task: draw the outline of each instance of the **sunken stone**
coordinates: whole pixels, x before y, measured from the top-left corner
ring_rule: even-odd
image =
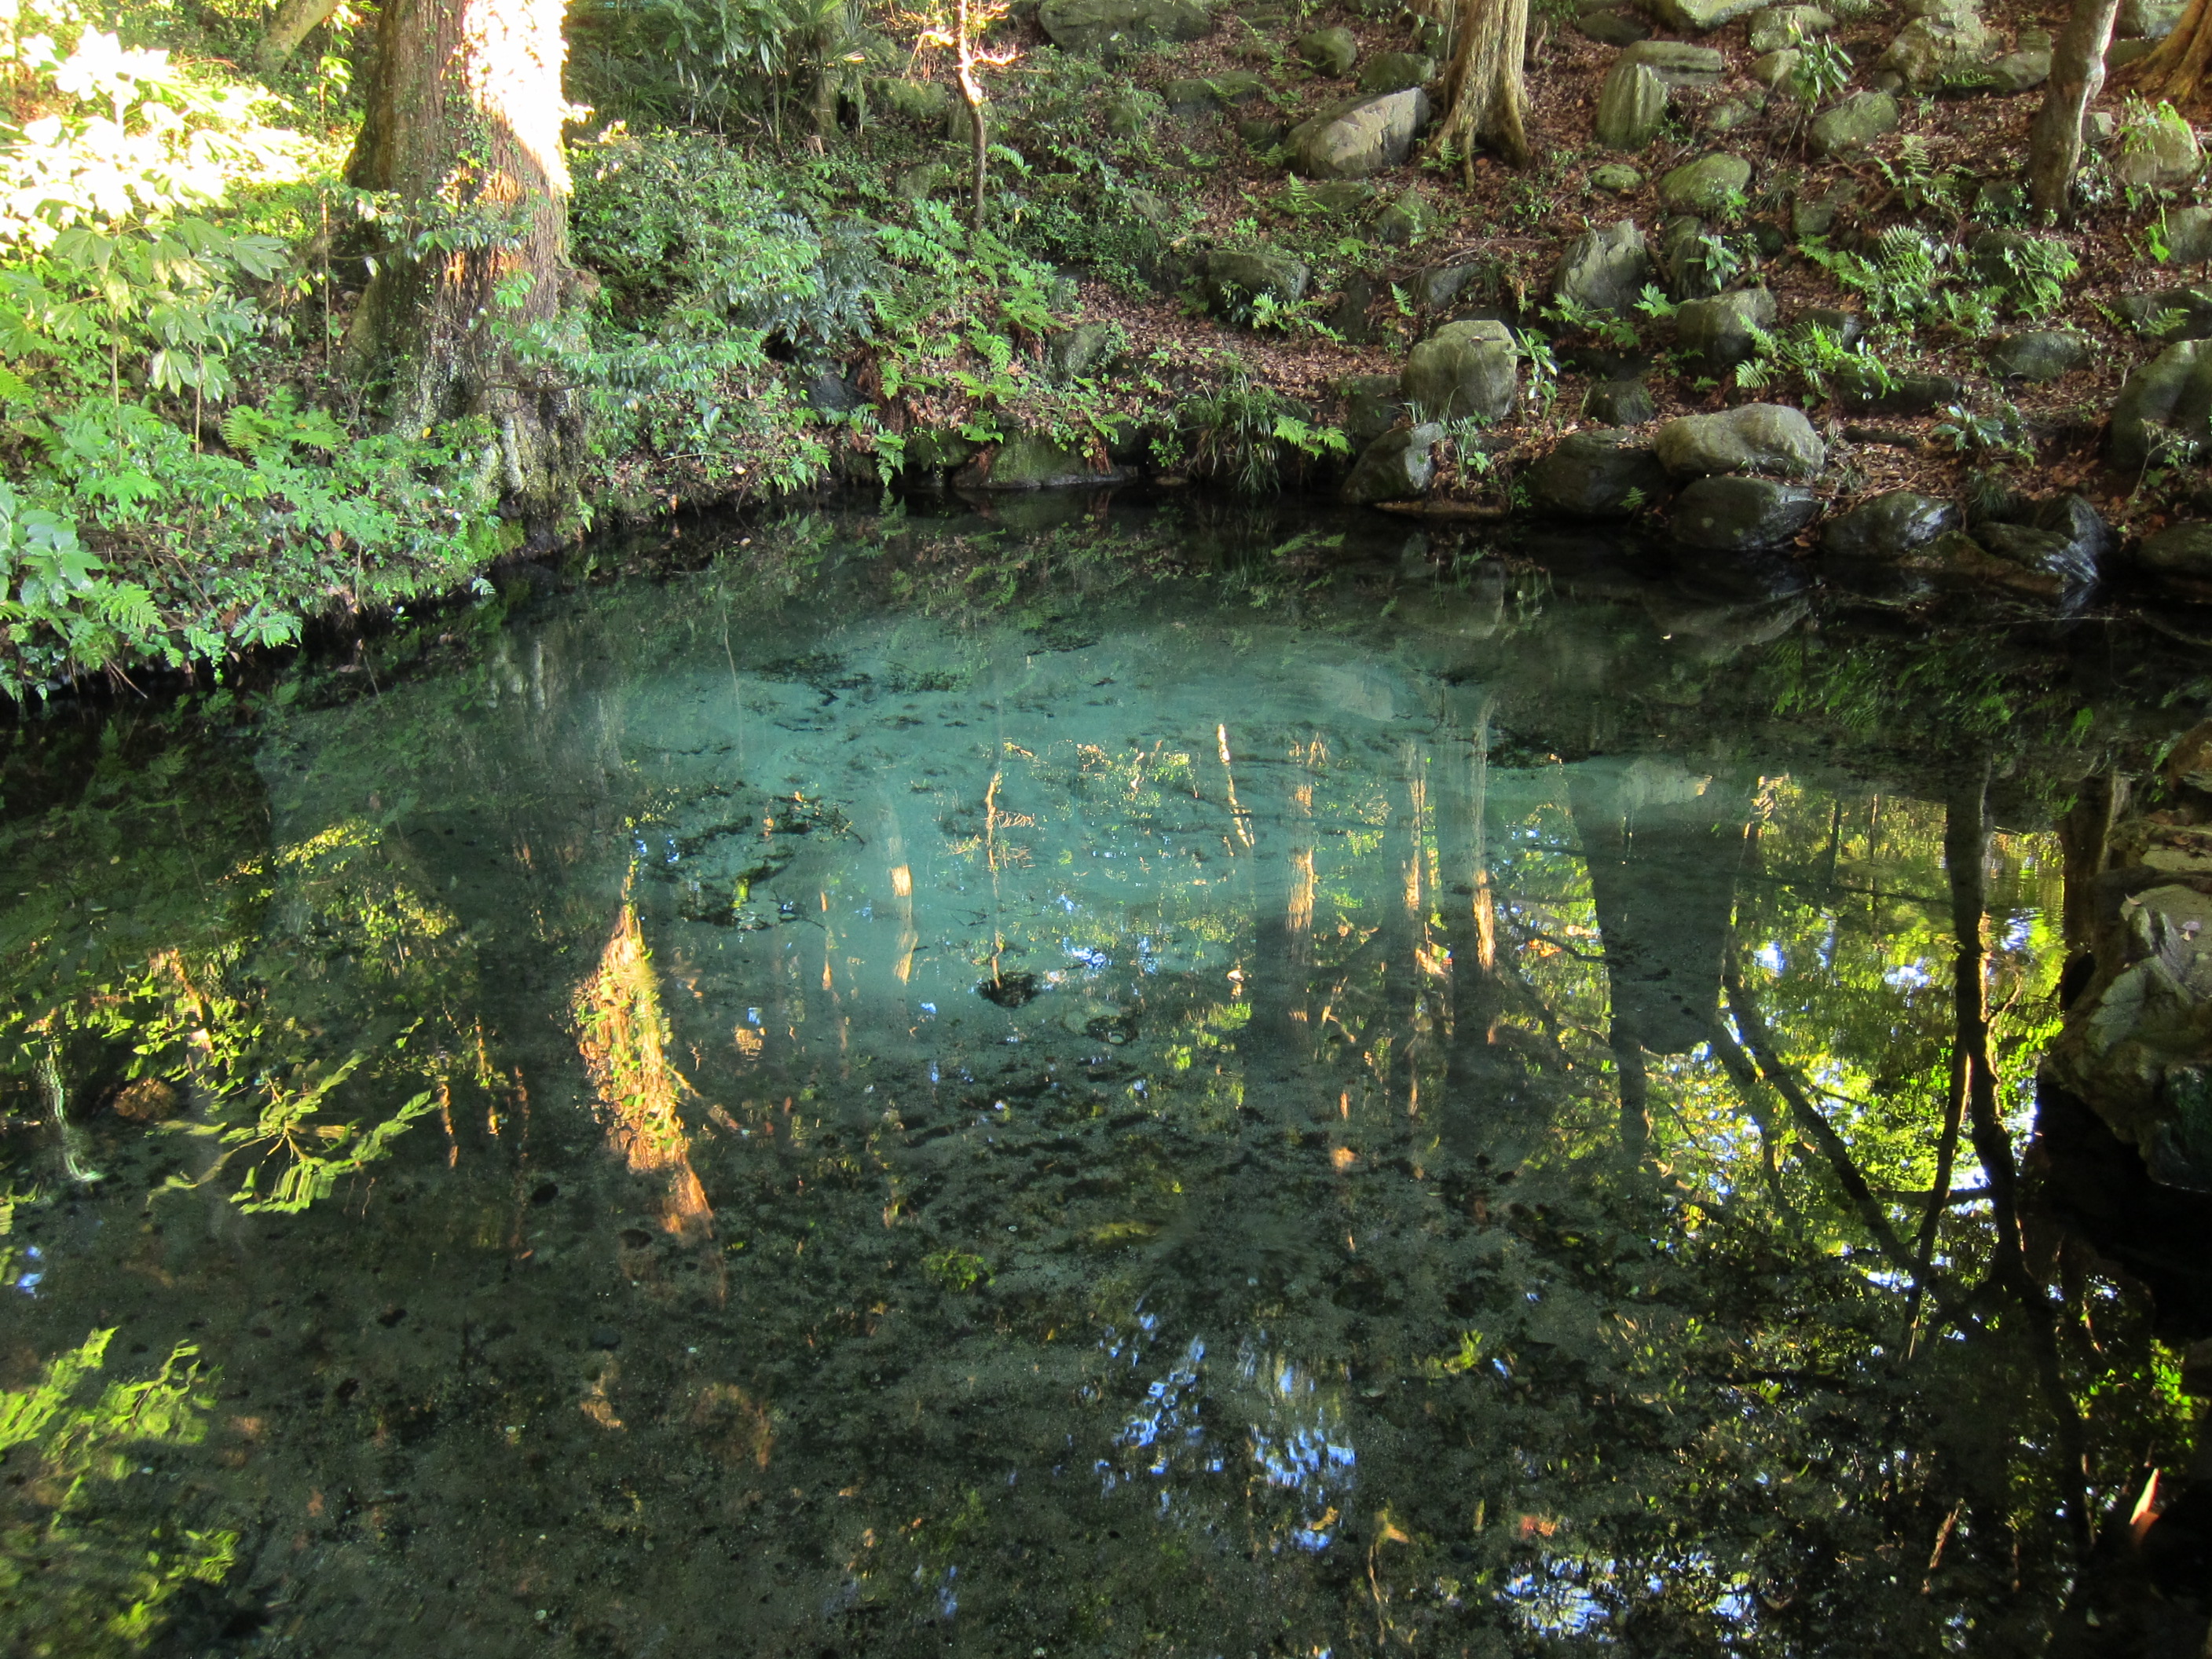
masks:
[[[1822,534],[1822,547],[1827,553],[1844,558],[1887,561],[1901,558],[1960,526],[1960,517],[1954,505],[1905,489],[1883,494],[1831,520]]]
[[[1669,522],[1675,541],[1688,546],[1714,551],[1748,551],[1776,547],[1791,540],[1820,515],[1820,498],[1808,488],[1755,477],[1718,476],[1701,478],[1686,487],[1674,502]]]

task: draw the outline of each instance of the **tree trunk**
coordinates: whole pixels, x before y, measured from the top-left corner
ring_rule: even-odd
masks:
[[[1528,12],[1528,0],[1461,0],[1455,46],[1444,85],[1446,112],[1434,142],[1438,151],[1449,144],[1459,148],[1463,171],[1471,183],[1473,151],[1478,144],[1490,144],[1513,167],[1526,167],[1532,158],[1524,125],[1525,88],[1523,73]]]
[[[337,0],[283,0],[257,48],[257,64],[264,74],[273,71],[289,59],[306,37],[329,18],[337,8]]]
[[[2181,107],[2203,102],[2208,70],[2212,70],[2212,0],[2192,0],[2175,30],[2134,67],[2132,77],[2136,89],[2146,99],[2162,99]]]
[[[979,229],[983,214],[988,161],[988,137],[986,101],[977,71],[977,44],[981,32],[969,0],[958,0],[957,13],[957,82],[971,126],[973,177],[968,228],[972,231]]]
[[[2104,58],[2111,40],[2119,0],[2077,0],[2056,46],[2046,98],[2032,126],[2029,173],[2031,205],[2037,215],[2057,219],[2069,215],[2072,182],[2079,163],[2084,121],[2105,81]]]
[[[583,433],[580,401],[520,363],[501,331],[556,323],[563,316],[569,180],[562,144],[562,0],[386,0],[362,129],[348,170],[349,184],[397,195],[404,210],[398,233],[383,250],[348,332],[346,356],[356,374],[386,383],[389,418],[398,429],[420,431],[441,421],[474,415],[491,424],[506,488],[505,510],[542,539],[570,509]],[[430,252],[411,251],[423,234],[434,240]]]

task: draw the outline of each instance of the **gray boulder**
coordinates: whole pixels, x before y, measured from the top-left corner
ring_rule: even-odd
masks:
[[[1626,47],[1616,62],[1638,64],[1650,70],[1669,88],[1700,88],[1716,84],[1726,72],[1727,60],[1719,50],[1674,41],[1648,40]]]
[[[2128,377],[2113,407],[2109,442],[2109,456],[2116,466],[2130,470],[2143,468],[2162,453],[2176,459],[2183,445],[2204,441],[2212,416],[2212,342],[2195,338],[2174,344]]]
[[[2142,188],[2170,187],[2187,184],[2203,169],[2203,151],[2190,123],[2170,106],[2164,104],[2123,129],[2118,150],[2112,159],[2113,173],[2122,183]]]
[[[1056,379],[1069,380],[1100,373],[1111,366],[1115,355],[1114,346],[1116,331],[1113,325],[1101,322],[1080,325],[1053,338],[1048,348],[1048,358]]]
[[[2036,47],[2027,47],[2002,56],[1981,68],[1978,85],[1983,89],[2007,96],[2026,92],[2044,84],[2051,75],[2054,54],[2048,43]]]
[[[1205,8],[1188,0],[1045,0],[1037,15],[1040,25],[1052,43],[1067,52],[1121,56],[1163,42],[1200,40],[1212,32],[1214,21]]]
[[[1354,448],[1363,453],[1398,422],[1407,408],[1395,374],[1350,377],[1339,386],[1344,399],[1342,423],[1346,436]]]
[[[1450,323],[1413,349],[1401,377],[1401,394],[1422,418],[1433,421],[1469,417],[1483,422],[1501,420],[1511,412],[1518,394],[1519,353],[1510,331],[1503,323],[1487,319]]]
[[[1763,8],[1767,0],[1656,0],[1654,8],[1662,21],[1673,28],[1687,33],[1706,33]]]
[[[2086,498],[2075,493],[2064,493],[2041,502],[2032,515],[2036,527],[2058,533],[2094,566],[2100,567],[2116,548],[2118,539],[2112,527]]]
[[[2030,526],[1991,521],[1975,527],[1972,538],[1981,549],[2008,568],[1990,573],[2014,589],[2049,597],[2094,584],[2099,573],[2095,556],[2079,542],[2061,532]]]
[[[1991,347],[1988,360],[1991,373],[2003,379],[2018,379],[2035,385],[2055,380],[2090,361],[2094,343],[2085,336],[2068,331],[2034,331],[2000,337]]]
[[[1747,188],[1753,173],[1750,161],[1736,155],[1722,153],[1706,155],[1668,173],[1660,181],[1659,192],[1663,205],[1678,214],[1702,214],[1717,212]]]
[[[1704,222],[1692,216],[1684,216],[1668,220],[1660,229],[1659,263],[1665,277],[1668,297],[1680,301],[1711,297],[1721,292],[1722,282],[1709,263]]]
[[[1316,30],[1297,38],[1292,48],[1299,58],[1322,76],[1337,79],[1348,75],[1358,58],[1358,46],[1357,39],[1349,29],[1340,26]]]
[[[1790,541],[1819,516],[1820,498],[1809,489],[1756,477],[1718,476],[1701,478],[1685,488],[1673,504],[1668,524],[1676,542],[1706,550],[1738,552],[1772,548]]]
[[[1382,94],[1422,87],[1436,77],[1438,67],[1436,60],[1427,55],[1401,52],[1378,54],[1361,72],[1356,86],[1362,94]]]
[[[1417,240],[1431,219],[1427,203],[1418,189],[1409,188],[1387,205],[1377,216],[1372,231],[1376,240],[1387,246],[1405,246]]]
[[[1090,485],[1110,481],[1109,477],[1096,471],[1083,455],[1056,443],[1044,434],[1021,433],[1006,439],[990,459],[988,472],[970,482],[980,487],[1000,491]]]
[[[1834,18],[1826,12],[1808,4],[1792,4],[1771,7],[1756,15],[1752,21],[1748,39],[1749,50],[1755,54],[1771,53],[1794,46],[1799,43],[1825,34],[1834,27]]]
[[[1668,486],[1668,477],[1650,447],[1635,442],[1626,432],[1599,429],[1574,433],[1523,474],[1532,499],[1541,509],[1566,516],[1582,518],[1623,518],[1664,496]]]
[[[2152,581],[2194,600],[2212,600],[2212,523],[2187,523],[2172,526],[2147,538],[2136,550],[2131,563],[2138,573]]]
[[[1897,35],[1879,61],[1879,67],[1895,72],[1913,91],[1931,91],[1950,77],[1972,71],[1989,58],[1993,43],[1989,29],[1977,11],[1961,3],[1916,18]]]
[[[1418,88],[1362,100],[1334,107],[1295,127],[1287,137],[1297,172],[1311,179],[1363,178],[1406,161],[1417,136],[1429,117],[1429,100]]]
[[[1829,521],[1824,531],[1821,545],[1828,554],[1844,558],[1885,562],[1902,558],[1959,526],[1961,519],[1955,505],[1909,490],[1899,489],[1876,497]]]
[[[1554,272],[1552,289],[1554,296],[1599,312],[1625,312],[1638,296],[1652,272],[1651,264],[1643,235],[1632,220],[1625,219],[1607,228],[1587,232],[1569,246]]]
[[[1650,38],[1650,26],[1633,10],[1625,7],[1585,11],[1576,20],[1575,28],[1588,39],[1607,45],[1623,47]]]
[[[1683,354],[1701,359],[1708,372],[1729,368],[1756,355],[1754,332],[1771,331],[1778,313],[1772,295],[1763,288],[1723,294],[1711,298],[1692,301],[1681,305],[1676,315],[1677,343]]]
[[[1432,422],[1387,432],[1369,446],[1355,464],[1340,490],[1343,501],[1354,505],[1417,498],[1425,492],[1435,473],[1431,450],[1443,436],[1442,426]]]
[[[2175,210],[2166,216],[2164,233],[2167,248],[2165,263],[2178,265],[2199,264],[2212,261],[2212,208],[2195,206]]]
[[[2123,319],[2140,331],[2169,341],[2212,337],[2212,293],[2189,288],[2176,288],[2145,294],[2124,296],[2114,303],[2114,309]],[[2156,326],[2161,318],[2170,319],[2163,328]]]
[[[1962,382],[1950,377],[1919,370],[1893,373],[1885,379],[1870,363],[1863,368],[1849,362],[1840,367],[1832,378],[1832,399],[1838,410],[1853,413],[1880,413],[1909,417],[1921,416],[1956,401],[1963,391]]]
[[[1593,386],[1586,395],[1583,413],[1592,420],[1613,427],[1636,427],[1652,419],[1656,410],[1648,388],[1641,380],[1631,380],[1601,381]]]
[[[1815,153],[1832,159],[1863,149],[1875,139],[1899,129],[1901,115],[1896,100],[1889,92],[1876,90],[1859,93],[1839,102],[1816,118],[1810,127],[1810,139]]]
[[[1294,304],[1304,298],[1310,277],[1308,265],[1278,250],[1263,248],[1241,251],[1217,251],[1207,257],[1204,283],[1209,304],[1217,314],[1231,318],[1249,311],[1253,300],[1265,294],[1280,305]]]
[[[1784,48],[1764,53],[1753,60],[1748,70],[1751,78],[1771,91],[1781,91],[1789,84],[1804,55],[1796,48]]]
[[[1638,150],[1648,145],[1662,126],[1668,109],[1668,90],[1658,76],[1645,64],[1625,61],[1616,62],[1601,88],[1595,118],[1595,135],[1601,143],[1617,149]]]
[[[1593,188],[1617,194],[1628,194],[1641,189],[1645,180],[1645,175],[1634,166],[1621,162],[1612,162],[1593,168],[1588,176],[1588,181]]]
[[[1230,106],[1246,102],[1267,92],[1267,82],[1251,71],[1231,70],[1209,77],[1191,77],[1170,82],[1162,89],[1162,95],[1170,110],[1184,113]]]
[[[1802,477],[1817,473],[1826,463],[1826,447],[1802,411],[1782,405],[1752,404],[1714,414],[1680,417],[1662,426],[1654,444],[1659,459],[1669,473],[1680,477],[1762,471]]]
[[[2114,33],[2118,39],[2158,40],[2172,33],[2186,7],[2186,0],[2123,0],[2115,21]]]

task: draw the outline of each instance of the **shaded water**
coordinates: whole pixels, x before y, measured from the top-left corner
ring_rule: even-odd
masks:
[[[979,545],[969,527],[804,526],[669,582],[625,581],[438,623],[242,708],[51,723],[15,735],[7,793],[10,1231],[0,1384],[71,1404],[10,1450],[10,1614],[22,1652],[127,1650],[100,1622],[137,1605],[156,1649],[329,1654],[1445,1654],[2030,1651],[2086,1615],[2085,1534],[2189,1451],[2189,1411],[2137,1297],[2029,1217],[2033,1306],[1995,1288],[2017,1219],[1960,1117],[1957,902],[1971,901],[2004,1139],[2027,1147],[2034,1055],[2055,1028],[2064,860],[2051,824],[2100,741],[2169,717],[2063,641],[1990,628],[1928,652],[1845,632],[1787,586],[1744,593],[1622,571],[1267,556],[1226,575],[1176,574],[1137,525]],[[103,1369],[69,1393],[55,1364],[110,1328]],[[2060,665],[1992,715],[2005,657]],[[397,1114],[409,1127],[356,1168],[362,1136]]]

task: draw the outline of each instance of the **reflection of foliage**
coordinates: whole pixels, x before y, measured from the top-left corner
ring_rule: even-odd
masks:
[[[93,1388],[114,1331],[94,1331],[80,1347],[51,1360],[28,1388],[0,1393],[0,1457],[10,1467],[11,1512],[0,1523],[0,1622],[8,1626],[11,1652],[81,1659],[141,1651],[161,1627],[164,1605],[191,1582],[220,1583],[232,1568],[236,1534],[194,1530],[167,1522],[131,1521],[119,1512],[119,1490],[147,1447],[190,1445],[202,1439],[207,1404],[194,1346],[180,1344],[151,1378]]]
[[[981,1283],[988,1283],[991,1276],[983,1257],[974,1254],[948,1248],[923,1257],[922,1267],[929,1278],[942,1287],[954,1292],[965,1292]]]

